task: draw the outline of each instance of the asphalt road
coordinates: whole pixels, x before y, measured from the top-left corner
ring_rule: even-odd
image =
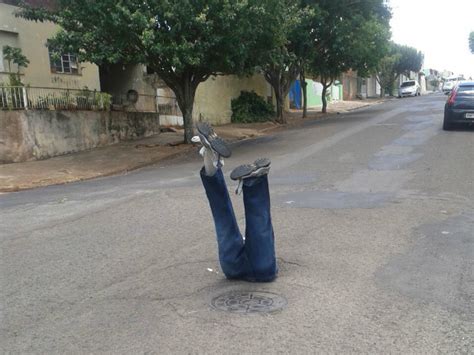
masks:
[[[213,225],[209,209],[198,175],[200,160],[198,155],[170,161],[125,175],[10,194],[0,196],[1,229],[0,290],[1,333],[0,352],[25,353],[273,353],[474,353],[474,128],[447,132],[441,131],[444,95],[432,95],[387,102],[368,109],[344,114],[234,146],[234,156],[225,163],[226,176],[236,166],[264,155],[272,159],[270,178],[273,216],[280,274],[276,282],[265,284],[226,281],[219,269]],[[233,314],[210,307],[212,298],[231,291],[266,291],[285,297],[287,306],[274,313]],[[242,196],[232,196],[239,223],[244,226]],[[229,190],[236,186],[229,180]]]

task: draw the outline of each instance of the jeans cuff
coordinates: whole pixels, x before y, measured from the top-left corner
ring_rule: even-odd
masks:
[[[216,173],[213,175],[212,176],[206,175],[205,168],[205,167],[203,166],[200,171],[200,175],[202,179],[211,182],[221,179],[222,175],[223,175],[221,169],[219,168],[217,168]]]
[[[243,180],[243,185],[249,187],[251,187],[257,185],[261,183],[267,179],[267,174],[257,177],[252,177],[244,179]]]

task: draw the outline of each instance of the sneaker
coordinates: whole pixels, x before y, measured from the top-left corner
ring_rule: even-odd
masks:
[[[197,144],[201,143],[201,140],[199,136],[197,134],[195,137],[194,135],[191,139],[191,142],[195,144]]]
[[[199,153],[205,160],[209,158],[206,155],[206,151],[209,155],[210,154],[213,165],[216,168],[220,167],[221,169],[224,165],[224,159],[220,156],[213,150],[208,148],[202,144],[201,138],[197,135],[192,137],[191,142],[194,144],[201,144],[201,149],[200,147]]]
[[[257,177],[262,176],[269,173],[271,163],[270,159],[266,158],[262,158],[256,160],[253,164],[249,164],[243,165],[237,167],[232,171],[230,176],[232,180],[240,180],[252,177]]]
[[[220,156],[227,158],[231,156],[231,151],[230,149],[224,140],[217,136],[210,124],[206,122],[197,122],[196,126],[200,140],[200,142],[202,145],[216,153]]]

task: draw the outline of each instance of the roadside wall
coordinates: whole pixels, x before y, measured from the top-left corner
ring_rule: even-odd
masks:
[[[149,136],[160,133],[159,117],[157,113],[100,111],[0,111],[0,163],[9,163],[43,159],[64,154],[86,150],[97,147],[110,145],[125,140],[131,140]]]
[[[343,100],[355,100],[358,92],[358,90],[357,73],[351,70],[342,74],[343,92]]]
[[[231,100],[240,96],[240,91],[253,91],[257,94],[265,99],[272,96],[270,87],[262,75],[254,75],[250,77],[241,78],[231,75],[226,76],[214,76],[199,85],[197,90],[196,95],[193,113],[193,119],[197,122],[201,117],[203,121],[207,121],[213,124],[226,124],[231,122],[232,111],[231,108]]]

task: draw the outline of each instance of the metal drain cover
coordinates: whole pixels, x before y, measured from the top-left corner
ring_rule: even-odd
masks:
[[[287,305],[287,300],[281,296],[273,293],[261,291],[233,291],[218,296],[212,299],[211,304],[214,309],[235,313],[245,314],[248,313],[269,313],[274,312],[283,308]]]

